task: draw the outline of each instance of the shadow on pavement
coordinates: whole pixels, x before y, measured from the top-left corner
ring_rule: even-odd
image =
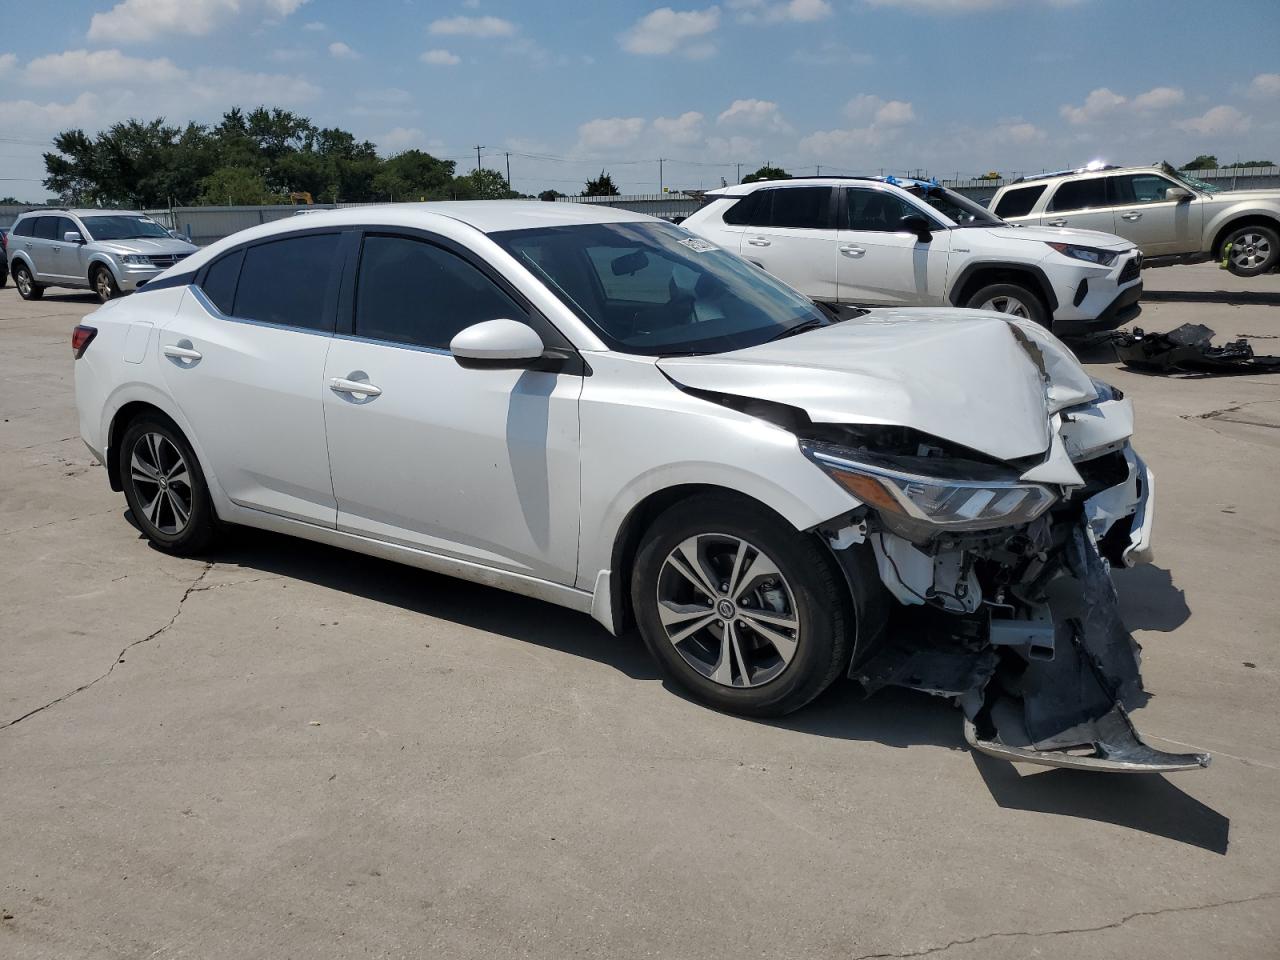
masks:
[[[1125,624],[1131,631],[1146,630],[1164,632],[1171,632],[1191,618],[1191,612],[1183,591],[1174,584],[1170,571],[1150,563],[1133,568],[1113,570],[1113,577],[1116,584],[1120,610]]]
[[[1280,305],[1280,293],[1264,291],[1229,291],[1225,290],[1205,291],[1175,291],[1146,289],[1141,296],[1141,302],[1182,302],[1236,305]]]

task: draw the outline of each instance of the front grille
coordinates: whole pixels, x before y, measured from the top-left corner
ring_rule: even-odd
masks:
[[[168,268],[179,262],[185,258],[186,254],[159,254],[157,255],[151,255],[150,259],[153,265],[163,268]]]
[[[1141,269],[1142,259],[1142,254],[1138,252],[1124,265],[1118,279],[1121,284],[1138,278]]]

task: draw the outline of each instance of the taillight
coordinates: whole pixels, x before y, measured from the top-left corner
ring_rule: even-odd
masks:
[[[97,332],[97,328],[86,325],[78,325],[73,329],[72,340],[72,344],[74,355],[78,359],[83,355],[85,351],[96,336]]]

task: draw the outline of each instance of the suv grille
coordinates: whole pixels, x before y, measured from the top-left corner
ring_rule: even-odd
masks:
[[[1118,282],[1123,283],[1136,279],[1139,275],[1142,262],[1142,253],[1138,252],[1125,264],[1118,278]]]
[[[163,268],[168,268],[179,262],[185,258],[186,254],[157,254],[150,255],[150,259],[155,266]]]

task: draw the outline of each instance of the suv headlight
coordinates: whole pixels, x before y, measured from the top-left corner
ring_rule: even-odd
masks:
[[[802,443],[802,451],[835,481],[864,503],[878,511],[887,524],[905,535],[926,532],[920,525],[928,525],[927,533],[982,530],[1027,524],[1046,511],[1058,499],[1050,489],[1040,484],[1005,480],[964,480],[923,475],[878,464],[874,465],[852,459],[853,451],[822,443]]]
[[[1119,255],[1117,252],[1086,246],[1060,242],[1046,242],[1049,246],[1062,255],[1098,265],[1112,265]]]
[[[149,266],[153,263],[149,256],[137,254],[127,254],[120,257],[123,263],[129,265]]]

